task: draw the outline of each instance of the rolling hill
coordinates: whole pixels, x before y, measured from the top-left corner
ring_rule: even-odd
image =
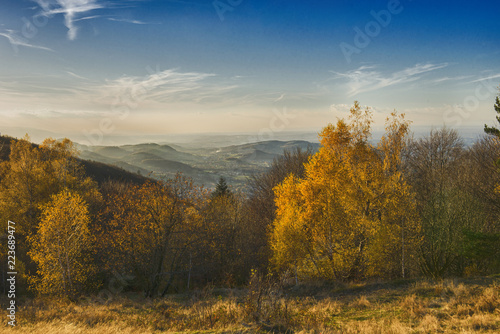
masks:
[[[285,149],[291,150],[297,147],[304,149],[310,147],[314,150],[318,149],[319,145],[304,141],[282,141],[274,140],[247,144],[213,147],[213,143],[206,146],[192,147],[194,145],[145,143],[134,145],[112,146],[79,146],[82,158],[89,159],[118,166],[130,172],[139,172],[144,175],[150,175],[156,178],[171,178],[178,172],[182,172],[186,176],[191,177],[196,183],[205,185],[210,188],[214,186],[220,176],[224,176],[228,183],[238,188],[243,188],[247,180],[251,175],[265,171],[277,156],[281,155]]]
[[[196,183],[211,188],[216,184],[220,176],[225,177],[228,183],[234,187],[243,190],[249,177],[266,170],[277,156],[281,155],[285,149],[291,150],[297,147],[304,149],[310,147],[314,150],[318,149],[319,145],[304,141],[280,141],[274,140],[247,144],[213,147],[213,143],[208,143],[207,147],[194,147],[190,144],[186,147],[181,144],[168,144],[146,143],[134,145],[112,146],[94,146],[76,145],[80,152],[79,159],[88,174],[100,183],[109,180],[129,181],[142,184],[148,176],[156,179],[173,178],[178,171],[193,179]],[[17,140],[3,135],[0,139],[0,161],[8,159],[11,140]]]

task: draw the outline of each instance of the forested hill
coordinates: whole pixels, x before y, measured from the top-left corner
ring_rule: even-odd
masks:
[[[355,103],[349,118],[327,126],[321,131],[319,151],[305,142],[264,142],[197,152],[191,148],[161,144],[148,144],[114,147],[95,147],[92,152],[101,156],[143,162],[149,166],[165,164],[178,158],[195,160],[199,165],[190,167],[205,171],[210,168],[220,172],[232,164],[246,166],[255,173],[255,165],[268,168],[248,180],[249,191],[245,194],[229,186],[221,176],[213,192],[183,175],[138,185],[107,181],[100,186],[91,178],[103,180],[122,176],[128,180],[141,177],[105,165],[91,164],[86,175],[80,165],[91,162],[76,161],[77,146],[68,139],[58,141],[49,138],[37,147],[26,140],[12,141],[9,148],[9,138],[2,138],[2,157],[0,183],[0,221],[6,231],[9,220],[15,223],[16,261],[24,271],[18,279],[37,282],[29,288],[39,294],[73,298],[98,292],[98,286],[104,286],[116,279],[116,273],[132,277],[127,288],[150,298],[164,297],[167,293],[202,288],[210,284],[233,286],[250,283],[250,290],[259,279],[258,273],[272,273],[273,277],[293,275],[296,281],[317,280],[325,282],[424,277],[439,278],[498,274],[500,270],[500,194],[497,190],[500,184],[497,162],[500,156],[500,142],[493,136],[480,138],[471,146],[466,146],[457,131],[449,129],[432,130],[427,136],[417,139],[408,137],[409,123],[402,115],[393,114],[388,121],[387,132],[376,145],[371,143],[371,114]],[[247,169],[235,169],[237,177],[243,178]],[[275,152],[278,156],[267,166],[266,160]],[[264,162],[244,165],[244,160]],[[288,143],[290,148],[279,154],[281,148]],[[5,237],[1,249],[8,250]]]
[[[145,143],[133,145],[111,146],[93,146],[77,145],[81,158],[117,166],[131,172],[139,172],[143,175],[150,175],[158,179],[173,178],[179,172],[190,178],[198,185],[203,185],[208,188],[214,188],[219,177],[223,176],[232,187],[244,191],[248,190],[248,181],[252,176],[267,171],[275,159],[282,155],[285,150],[292,151],[298,148],[306,150],[310,147],[313,153],[319,149],[319,144],[301,140],[292,140],[286,141],[271,140],[237,145],[230,145],[230,143],[213,145],[209,142],[196,146],[184,144],[171,144]]]
[[[78,163],[83,166],[87,175],[100,184],[107,181],[125,181],[137,184],[142,184],[149,179],[148,178],[139,174],[130,172],[122,168],[115,166],[99,162],[77,158]],[[7,136],[0,136],[0,162],[9,160],[11,141],[17,142],[19,139]],[[33,148],[39,146],[36,144],[32,143]]]

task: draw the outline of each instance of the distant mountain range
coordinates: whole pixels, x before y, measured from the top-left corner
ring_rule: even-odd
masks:
[[[265,171],[277,156],[282,155],[285,149],[291,150],[297,147],[304,149],[310,147],[315,151],[319,148],[319,144],[301,140],[289,141],[272,140],[247,144],[216,147],[192,147],[192,145],[147,143],[134,145],[112,146],[94,146],[78,145],[80,152],[80,158],[112,165],[119,167],[127,171],[144,175],[149,175],[155,178],[173,178],[178,171],[193,179],[197,183],[212,188],[221,176],[225,177],[228,183],[237,188],[244,188],[246,182],[251,175]]]
[[[99,178],[116,179],[138,178],[138,182],[148,175],[157,179],[174,177],[177,172],[181,172],[186,176],[190,177],[197,183],[212,188],[221,176],[225,177],[228,183],[241,190],[252,175],[265,171],[271,164],[274,158],[282,154],[283,150],[298,147],[305,149],[310,146],[315,152],[319,147],[317,133],[307,132],[282,133],[276,140],[251,142],[257,138],[242,134],[224,135],[184,135],[143,138],[144,142],[150,140],[155,143],[130,144],[117,146],[104,145],[96,146],[76,144],[81,152],[80,157],[85,167]],[[483,134],[482,127],[464,127],[457,129],[467,146],[471,145]],[[430,127],[413,127],[413,135],[417,138],[429,135]],[[28,131],[30,135],[34,133],[39,142],[45,137],[51,136],[57,138],[57,134],[33,131]],[[139,137],[131,136],[130,138],[112,137],[111,141],[115,139],[119,142],[135,142]],[[372,142],[376,144],[384,132],[374,130]],[[0,154],[0,160],[5,159],[5,155],[8,151],[4,149]],[[6,144],[13,138],[0,137]],[[19,133],[25,133],[26,129],[20,129]],[[298,138],[301,140],[293,140],[289,138]]]

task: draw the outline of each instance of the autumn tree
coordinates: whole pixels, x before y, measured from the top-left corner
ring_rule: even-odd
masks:
[[[115,202],[112,218],[105,235],[112,246],[111,263],[119,271],[136,277],[136,283],[142,287],[147,298],[166,294],[176,278],[180,276],[187,277],[189,262],[189,250],[199,237],[199,232],[202,228],[200,210],[207,196],[205,191],[193,185],[191,181],[179,175],[174,179],[161,182],[148,182],[141,186],[135,185],[130,187],[118,197],[110,199]]]
[[[409,129],[409,122],[405,120],[404,115],[398,115],[394,112],[386,120],[386,130],[377,147],[379,158],[381,180],[378,186],[377,202],[380,206],[377,218],[379,222],[375,238],[369,250],[370,266],[369,274],[389,277],[406,276],[417,275],[417,259],[418,247],[421,243],[421,223],[417,213],[415,194],[404,174],[404,165],[403,158],[407,143],[407,137]]]
[[[23,228],[18,232],[23,235],[30,235],[35,231],[39,220],[40,205],[47,203],[51,195],[57,194],[65,188],[74,190],[84,197],[89,204],[93,204],[99,201],[100,197],[96,183],[85,175],[84,171],[76,160],[77,151],[73,143],[67,139],[57,141],[50,138],[45,140],[41,145],[35,145],[29,142],[29,138],[27,135],[23,140],[12,140],[9,160],[2,163],[2,174],[0,186],[0,200],[2,204],[2,215],[12,220],[17,220]]]
[[[288,175],[292,173],[298,178],[304,177],[304,165],[313,153],[312,147],[305,149],[297,147],[293,149],[285,149],[282,155],[276,157],[268,170],[260,174],[254,175],[249,182],[249,195],[244,207],[244,222],[241,232],[245,241],[242,245],[241,253],[247,266],[247,277],[250,273],[250,269],[257,269],[266,270],[268,266],[271,255],[271,250],[268,241],[268,234],[275,219],[276,215],[275,193],[274,188],[285,180]]]
[[[50,189],[46,186],[49,178],[45,177],[45,167],[42,161],[42,156],[40,150],[29,142],[29,136],[19,141],[12,141],[9,160],[2,162],[1,175],[0,208],[2,217],[2,221],[13,220],[20,222],[18,234],[20,237],[33,233],[38,222],[39,209],[38,208],[40,204],[46,201],[50,194]]]
[[[274,220],[276,207],[274,201],[274,193],[273,189],[279,184],[291,173],[299,177],[304,176],[304,164],[307,163],[313,152],[312,146],[304,150],[300,146],[293,149],[285,149],[282,155],[275,158],[269,169],[263,173],[253,176],[249,182],[249,204],[251,211],[257,215],[256,219],[263,221],[263,225],[267,226]]]
[[[85,175],[84,171],[76,160],[77,152],[73,143],[67,139],[59,141],[48,138],[40,145],[31,144],[27,135],[24,139],[11,141],[9,159],[0,163],[0,219],[2,227],[9,220],[17,222],[16,236],[19,245],[17,249],[18,263],[26,267],[27,275],[35,274],[37,270],[36,265],[28,256],[29,246],[27,239],[36,233],[41,217],[41,208],[51,200],[51,196],[55,195],[66,189],[76,193],[83,197],[85,201],[90,207],[91,216],[95,213],[93,209],[101,199],[96,183]],[[25,278],[24,274],[20,274],[20,279]]]
[[[348,279],[369,276],[381,276],[390,277],[404,275],[406,268],[411,268],[415,246],[418,242],[418,223],[416,218],[413,197],[401,171],[401,152],[404,147],[408,124],[403,117],[395,114],[389,119],[386,133],[377,149],[370,144],[371,113],[368,109],[362,110],[357,102],[352,108],[349,121],[339,120],[335,126],[330,124],[320,133],[321,147],[305,166],[305,177],[301,180],[292,175],[275,188],[277,213],[271,237],[274,264],[277,268],[295,270],[299,275],[309,277],[313,276],[334,279]],[[402,258],[406,251],[406,259]]]
[[[312,255],[312,242],[306,221],[300,217],[305,203],[298,187],[300,182],[293,173],[275,188],[276,199],[275,201],[277,208],[276,213],[277,217],[276,221],[272,228],[272,233],[270,243],[273,253],[272,262],[277,269],[284,270],[293,270],[297,283],[299,267],[303,272],[308,268],[304,266],[304,261],[308,256]],[[315,259],[311,256],[311,260]],[[313,273],[308,274],[313,275]]]
[[[33,287],[38,293],[63,295],[73,297],[84,289],[94,270],[92,262],[92,249],[93,239],[88,227],[90,221],[88,207],[81,195],[64,190],[58,194],[51,197],[51,201],[46,205],[42,207],[42,218],[36,234],[30,238],[32,248],[29,254],[38,265],[38,276],[32,279]]]
[[[242,252],[242,247],[247,241],[242,235],[242,230],[244,227],[244,210],[243,212],[244,197],[240,194],[227,191],[218,194],[217,196],[212,195],[200,213],[203,217],[203,222],[202,227],[199,231],[201,234],[199,243],[193,253],[195,260],[194,267],[198,276],[203,277],[204,283],[213,282],[233,284],[238,282],[241,283],[245,282],[243,270],[249,265],[245,261],[246,257]]]

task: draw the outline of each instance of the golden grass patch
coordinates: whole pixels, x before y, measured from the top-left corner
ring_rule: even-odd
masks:
[[[307,287],[299,289],[293,288],[285,289],[280,298],[269,299],[261,306],[266,313],[258,319],[249,311],[247,292],[244,288],[222,296],[215,291],[201,295],[196,293],[170,296],[160,299],[146,299],[136,295],[118,296],[108,303],[102,304],[89,297],[77,303],[51,298],[39,298],[21,301],[17,314],[19,324],[14,328],[0,327],[0,333],[52,333],[71,334],[88,333],[92,334],[125,333],[265,333],[269,332],[310,333],[390,333],[398,334],[411,333],[496,333],[500,331],[500,304],[498,278],[487,281],[439,282],[424,281],[394,285],[390,283],[350,287],[333,291],[326,285],[323,291],[318,285],[314,287],[314,295]]]

